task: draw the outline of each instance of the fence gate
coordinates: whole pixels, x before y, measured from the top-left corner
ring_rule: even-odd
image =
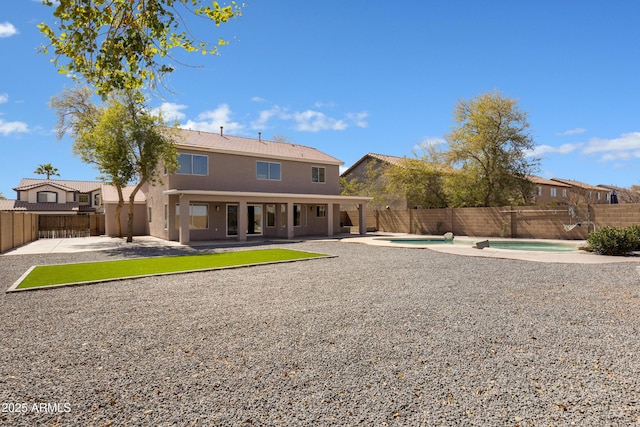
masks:
[[[38,238],[60,238],[85,237],[95,235],[100,235],[104,234],[105,223],[104,220],[104,215],[39,215],[39,227]]]

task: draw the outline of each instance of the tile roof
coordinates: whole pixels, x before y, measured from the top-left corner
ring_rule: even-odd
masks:
[[[0,200],[0,211],[6,211],[51,212],[76,212],[79,210],[79,206],[78,202],[58,203],[32,203],[16,200]]]
[[[396,166],[402,167],[406,167],[406,160],[419,160],[421,159],[394,156],[386,155],[375,153],[367,153],[341,174],[342,177],[346,176],[354,169],[368,158],[372,158],[380,161],[386,163]],[[433,168],[439,170],[443,172],[455,172],[455,170],[451,168],[446,165],[435,163],[429,163]]]
[[[255,139],[200,131],[181,129],[175,129],[177,133],[177,146],[183,148],[187,148],[242,155],[258,156],[267,158],[288,159],[309,162],[317,162],[326,164],[343,165],[342,161],[318,150],[313,148],[297,144],[270,141],[262,139]]]
[[[588,190],[601,191],[609,191],[608,189],[592,185],[578,181],[565,179],[555,178],[551,178],[552,181],[560,182],[571,186]]]
[[[31,189],[46,185],[50,185],[63,190],[72,192],[77,191],[81,193],[88,193],[99,189],[102,183],[97,181],[86,181],[64,180],[51,180],[35,178],[22,178],[18,187],[14,188],[15,191],[22,191]]]
[[[547,185],[559,187],[566,187],[570,189],[571,185],[564,183],[560,181],[555,181],[536,176],[527,176],[528,180],[535,184],[543,185]]]

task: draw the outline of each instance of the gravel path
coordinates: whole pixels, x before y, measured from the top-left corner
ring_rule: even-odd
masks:
[[[291,248],[334,254],[337,258],[201,273],[139,279],[43,291],[3,294],[0,298],[0,404],[0,425],[153,425],[288,425],[413,425],[543,426],[552,425],[609,426],[640,425],[640,282],[635,263],[595,265],[546,264],[509,260],[464,257],[425,250],[381,247],[336,242],[315,241],[286,245]],[[68,255],[0,256],[0,274],[5,290],[31,265],[160,254],[159,250],[96,252]]]

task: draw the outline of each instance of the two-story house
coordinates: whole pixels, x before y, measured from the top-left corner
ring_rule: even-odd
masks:
[[[343,162],[314,148],[295,144],[239,137],[198,131],[180,130],[177,142],[179,167],[176,173],[162,175],[162,183],[145,188],[149,235],[183,243],[199,240],[232,239],[243,241],[252,236],[292,239],[297,236],[323,235],[332,236],[340,231],[340,203],[358,204],[362,226],[360,231],[363,235],[368,197],[340,196],[339,179],[339,167]]]
[[[610,196],[612,191],[608,189],[592,185],[578,181],[558,178],[552,178],[551,181],[564,184],[570,186],[568,198],[569,200],[569,204],[575,205],[576,204],[606,204],[610,203]]]
[[[571,185],[558,181],[551,180],[536,176],[527,176],[528,180],[534,184],[534,194],[532,198],[535,204],[552,204],[565,205],[569,204]]]
[[[15,209],[10,210],[22,210],[42,214],[67,214],[71,215],[101,212],[101,182],[87,181],[61,180],[27,178],[23,178],[15,189],[17,199],[13,201]]]

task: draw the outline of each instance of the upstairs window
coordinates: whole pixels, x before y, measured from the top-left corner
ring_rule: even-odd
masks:
[[[40,203],[57,203],[58,194],[56,192],[46,191],[42,191],[37,193],[37,202]]]
[[[315,183],[325,183],[326,171],[325,167],[312,167],[312,182]]]
[[[541,186],[537,186],[537,196],[542,196],[542,188]]]
[[[557,189],[554,187],[553,186],[550,190],[550,193],[551,197],[556,197],[557,193]]]
[[[281,167],[280,163],[258,161],[256,164],[256,178],[259,180],[274,180],[279,181],[281,178]]]
[[[204,155],[189,154],[181,153],[178,157],[178,168],[176,172],[177,174],[196,175],[208,175],[208,156]]]

